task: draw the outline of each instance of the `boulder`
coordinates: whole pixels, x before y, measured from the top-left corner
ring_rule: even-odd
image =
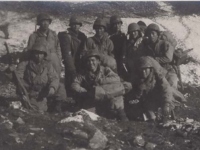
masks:
[[[106,136],[99,130],[97,130],[94,135],[89,141],[89,146],[90,148],[95,150],[96,149],[104,149],[106,146],[108,140]]]

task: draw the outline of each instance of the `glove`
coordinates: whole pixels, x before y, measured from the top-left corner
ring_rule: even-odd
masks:
[[[127,93],[131,91],[132,89],[132,84],[128,82],[123,82],[123,84],[125,89],[125,93]]]
[[[52,87],[50,87],[48,94],[48,96],[51,96],[55,94],[55,89]]]

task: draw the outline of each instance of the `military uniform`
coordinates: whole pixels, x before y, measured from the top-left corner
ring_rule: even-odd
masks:
[[[59,42],[56,32],[49,29],[48,30],[45,35],[41,30],[39,27],[39,29],[31,34],[28,41],[27,49],[24,50],[31,50],[33,45],[38,42],[42,42],[46,45],[48,52],[49,50],[49,55],[47,59],[51,62],[54,68],[60,77],[61,69],[61,54]],[[37,25],[41,25],[40,23],[44,20],[48,20],[50,24],[52,21],[52,20],[48,14],[42,13],[37,16]]]
[[[99,52],[101,56],[101,61],[103,66],[107,66],[109,67],[116,72],[117,72],[117,68],[116,61],[114,57],[114,50],[113,52],[114,47],[113,43],[109,38],[108,34],[105,32],[102,36],[103,37],[98,37],[95,35],[92,37],[88,38],[84,46],[84,50],[87,51],[89,49],[98,49]],[[97,19],[94,23],[93,28],[95,29],[96,26],[100,26],[104,27],[105,31],[106,31],[106,23],[103,19],[99,18],[97,18]]]
[[[16,73],[26,89],[29,94],[31,104],[41,111],[47,111],[47,99],[53,99],[56,101],[65,101],[67,97],[66,92],[64,86],[59,83],[60,79],[57,73],[51,63],[48,61],[44,59],[38,64],[36,63],[31,59],[28,61],[24,61],[19,64],[16,70]],[[48,57],[48,53],[45,46],[41,46],[36,43],[37,44],[34,44],[32,49],[36,50],[36,47],[38,51],[45,52]],[[50,88],[54,88],[55,94],[49,97],[48,96],[48,91]]]
[[[115,110],[120,112],[125,110],[124,109],[124,105],[123,96],[125,93],[125,89],[120,80],[119,76],[115,73],[108,67],[104,67],[99,65],[95,73],[90,72],[89,70],[85,70],[84,74],[80,74],[77,76],[72,84],[72,88],[76,97],[77,100],[80,104],[82,108],[87,108],[96,107],[96,112],[101,115],[105,116],[109,115],[111,110]],[[90,52],[93,53],[95,52]],[[124,111],[123,114],[124,116]]]
[[[149,42],[148,40],[144,40],[143,43],[144,47],[143,48],[143,55],[146,56],[150,56],[152,57],[159,62],[159,64],[167,70],[166,78],[167,80],[170,84],[172,86],[175,88],[177,88],[178,79],[176,73],[176,72],[172,65],[171,65],[173,57],[174,49],[175,49],[168,41],[164,40],[157,39],[156,43],[152,46]],[[150,24],[147,28],[146,32],[148,32],[154,29],[151,29],[151,25],[152,26],[155,24]]]
[[[174,88],[170,86],[165,77],[165,72],[163,69],[153,58],[149,57],[141,57],[138,61],[138,65],[137,69],[142,68],[152,68],[150,73],[147,78],[144,79],[140,78],[140,75],[138,75],[137,84],[137,91],[136,98],[141,100],[139,101],[141,101],[144,112],[148,114],[150,118],[154,120],[155,118],[154,112],[156,112],[160,106],[162,108],[163,116],[165,117],[169,117],[174,108],[177,103],[175,99],[176,97],[174,93],[177,93],[175,88],[174,90]],[[181,101],[185,101],[183,95]]]

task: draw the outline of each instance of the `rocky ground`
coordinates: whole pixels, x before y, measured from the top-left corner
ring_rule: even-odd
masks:
[[[200,138],[200,96],[199,92],[200,72],[199,65],[200,55],[198,50],[200,45],[199,43],[200,35],[200,18],[198,10],[199,3],[189,3],[194,8],[186,7],[189,5],[184,2],[178,4],[172,2],[168,3],[160,2],[78,2],[74,3],[70,2],[66,3],[62,2],[1,2],[0,5],[1,24],[9,22],[10,39],[4,39],[4,34],[0,33],[0,65],[0,134],[0,146],[2,150],[20,150],[24,149],[37,150],[43,149],[48,150],[91,150],[95,149],[104,150],[141,150],[145,149],[150,150],[166,150],[170,149],[177,150],[199,150],[200,146],[199,142]],[[194,50],[189,53],[192,61],[187,64],[181,66],[181,72],[185,88],[183,92],[188,102],[175,110],[177,119],[165,125],[140,121],[121,122],[114,120],[108,120],[89,113],[85,110],[74,114],[67,112],[60,114],[42,114],[22,108],[19,102],[20,99],[15,95],[15,87],[4,75],[3,71],[8,65],[8,59],[4,45],[5,40],[8,44],[13,56],[17,58],[25,47],[26,47],[29,35],[35,30],[35,22],[36,10],[38,13],[43,11],[51,13],[53,20],[51,28],[57,32],[65,30],[68,26],[68,19],[71,14],[79,14],[82,18],[84,24],[81,29],[88,37],[93,35],[92,25],[96,17],[103,14],[107,17],[115,13],[120,15],[124,23],[122,29],[125,33],[129,23],[143,20],[147,25],[153,22],[157,23],[161,29],[171,31],[178,43],[178,47],[186,49],[193,48]],[[183,7],[187,8],[187,14],[184,10]]]

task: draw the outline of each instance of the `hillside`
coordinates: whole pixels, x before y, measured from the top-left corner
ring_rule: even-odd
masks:
[[[0,57],[0,113],[0,129],[1,133],[0,138],[0,145],[3,150],[19,150],[23,149],[38,150],[42,149],[49,150],[86,150],[94,149],[88,146],[88,139],[94,136],[91,132],[95,134],[98,130],[107,137],[107,144],[103,148],[103,140],[99,149],[112,150],[141,150],[145,149],[166,150],[170,149],[177,150],[198,150],[200,146],[199,142],[200,124],[200,106],[199,102],[200,66],[200,55],[199,51],[200,43],[199,41],[200,37],[200,3],[198,2],[102,2],[10,2],[0,2],[0,8],[1,24],[9,22],[9,39],[4,39],[4,34],[0,32]],[[41,12],[47,12],[52,16],[53,20],[50,28],[57,32],[66,30],[69,23],[69,17],[74,14],[81,16],[83,23],[81,30],[89,37],[94,34],[92,27],[95,18],[103,15],[108,17],[113,14],[117,14],[122,17],[123,23],[122,30],[126,33],[127,27],[130,23],[142,20],[147,24],[154,23],[158,24],[162,30],[168,30],[173,34],[178,43],[177,47],[183,48],[185,50],[191,48],[195,49],[189,53],[191,60],[188,64],[181,65],[182,78],[185,88],[183,92],[188,101],[184,106],[176,110],[178,120],[165,127],[150,123],[138,121],[132,121],[128,123],[118,122],[114,120],[108,120],[101,118],[97,121],[82,119],[86,122],[80,124],[76,122],[72,122],[64,124],[57,123],[62,119],[72,115],[68,112],[61,114],[41,114],[26,110],[20,107],[16,109],[18,105],[11,101],[19,101],[15,94],[15,88],[13,84],[9,82],[3,74],[3,70],[8,66],[8,58],[6,55],[6,50],[3,45],[5,41],[9,44],[10,49],[13,54],[18,56],[26,47],[29,35],[35,30],[36,15]],[[135,139],[140,134],[146,143],[150,143],[150,147],[139,144]],[[99,138],[105,139],[105,137],[98,133]],[[69,130],[73,130],[72,134]],[[76,137],[73,133],[77,133]],[[151,144],[155,144],[155,147]]]

